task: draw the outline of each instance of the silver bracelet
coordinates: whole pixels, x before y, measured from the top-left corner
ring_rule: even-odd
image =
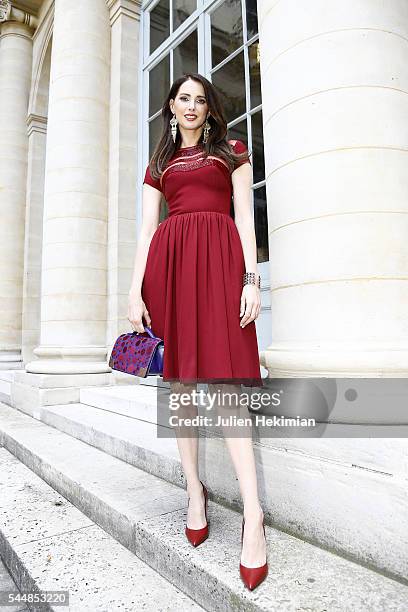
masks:
[[[257,275],[253,272],[245,272],[243,275],[243,287],[247,284],[253,284],[257,285],[259,288],[261,287],[260,282],[260,276],[258,273]]]

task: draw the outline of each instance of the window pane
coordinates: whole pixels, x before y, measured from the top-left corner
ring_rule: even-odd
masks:
[[[225,111],[227,120],[229,122],[246,112],[245,87],[244,60],[243,53],[239,53],[238,55],[218,70],[212,73],[212,82],[218,88]]]
[[[211,34],[212,56],[212,66],[214,67],[223,60],[235,50],[243,44],[243,32],[241,6],[241,0],[225,0],[211,15]]]
[[[149,116],[151,116],[161,109],[164,100],[170,88],[170,71],[169,54],[150,71],[149,78]]]
[[[258,28],[257,5],[257,0],[246,0],[246,11],[247,33],[247,41],[253,36],[258,33]]]
[[[196,0],[173,0],[173,31],[175,30],[193,13],[197,6]]]
[[[267,213],[266,192],[266,187],[264,186],[254,191],[254,219],[257,248],[257,260],[259,264],[269,260],[268,235]]]
[[[149,122],[149,160],[152,155],[155,148],[161,136],[162,130],[162,119],[161,114],[154,119]],[[167,203],[164,197],[162,195],[160,206],[159,223],[165,219],[168,215],[168,208]]]
[[[262,117],[262,111],[259,111],[252,116],[252,129],[253,151],[253,172],[254,184],[265,179],[264,147]]]
[[[250,103],[251,109],[261,104],[262,101],[261,96],[260,66],[259,47],[259,41],[256,41],[248,47],[249,55],[250,79]]]
[[[150,12],[150,53],[160,46],[165,39],[170,35],[170,23],[169,0],[161,0]]]
[[[178,78],[186,72],[198,72],[198,52],[197,31],[195,30],[175,48],[173,53],[174,69],[174,80]]]
[[[244,142],[244,143],[248,145],[247,126],[247,121],[242,121],[228,130],[228,140],[240,140]],[[230,212],[231,217],[235,220],[235,213],[233,203],[233,199],[232,197]],[[252,158],[250,162],[252,163]]]
[[[152,155],[154,150],[154,149],[158,142],[161,136],[162,126],[162,119],[161,114],[154,119],[149,122],[149,160]]]
[[[244,142],[248,147],[247,125],[247,121],[242,121],[234,126],[228,130],[228,140],[240,140]],[[252,164],[252,158],[250,158],[251,162]]]

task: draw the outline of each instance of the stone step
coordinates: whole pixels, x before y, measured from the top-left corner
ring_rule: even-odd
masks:
[[[5,403],[11,406],[11,385],[13,381],[16,370],[0,370],[0,401]]]
[[[17,590],[39,594],[44,591],[68,590],[70,612],[126,610],[167,611],[183,610],[198,611],[202,608],[117,541],[3,447],[0,451],[0,493],[1,497],[0,518],[0,553],[16,585],[4,581],[3,590]],[[18,606],[0,608],[6,610],[27,610],[22,599]],[[51,604],[47,609],[57,611],[65,608]]]
[[[7,567],[3,561],[0,553],[0,592],[7,592],[7,596],[11,591],[17,595],[13,595],[15,603],[14,605],[10,604],[2,608],[8,612],[30,612],[29,608],[25,605],[23,599],[17,599],[17,597],[21,592],[18,588],[11,575]],[[6,595],[2,596],[6,597]],[[1,610],[1,604],[0,607]]]
[[[0,403],[0,443],[92,521],[205,609],[212,611],[264,611],[327,610],[331,612],[348,610],[381,612],[388,610],[407,612],[408,586],[271,527],[267,526],[269,577],[252,593],[246,589],[239,578],[241,515],[212,501],[211,490],[209,506],[210,538],[196,550],[189,544],[184,535],[187,502],[185,490],[125,462],[10,407]]]
[[[158,426],[152,422],[127,415],[130,411],[126,411],[123,407],[116,407],[120,412],[112,412],[109,408],[104,409],[81,403],[50,406],[41,408],[41,421],[58,429],[109,454],[172,483],[183,486],[184,481],[176,438],[157,438]],[[145,417],[149,416],[146,410],[133,413]],[[151,418],[155,420],[154,414],[157,408],[151,406]]]
[[[406,493],[400,459],[404,452],[403,440],[381,441],[363,447],[360,456],[346,438],[339,447],[336,440],[314,440],[311,447],[308,440],[262,438],[261,432],[255,427],[254,454],[260,473],[260,494],[266,522],[280,530],[336,553],[397,580],[408,581]],[[37,418],[108,453],[179,486],[185,486],[177,447],[173,431],[170,438],[162,435],[168,422],[168,391],[149,388],[123,387],[81,388],[80,397],[86,403],[44,407]],[[215,500],[241,513],[242,504],[238,483],[222,433],[207,430],[199,433],[205,437],[199,448],[200,467]],[[361,523],[361,511],[374,505],[375,512],[366,513],[366,520]],[[156,426],[157,419],[166,425]]]
[[[169,412],[168,406],[168,402],[164,401],[168,396],[170,392],[166,387],[151,386],[144,384],[145,385],[92,387],[85,387],[80,389],[80,403],[99,408],[111,412],[128,416],[152,423],[157,423],[157,404],[159,400],[162,409],[167,409],[167,412],[162,414],[162,418],[168,420],[167,416]],[[204,385],[198,385],[198,391]]]
[[[158,391],[157,387],[144,385],[133,385],[129,386],[85,387],[80,389],[80,403],[98,408],[113,413],[136,418],[142,421],[157,424],[157,403]]]

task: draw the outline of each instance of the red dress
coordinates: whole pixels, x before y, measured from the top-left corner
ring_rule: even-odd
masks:
[[[255,320],[240,328],[240,302],[245,264],[240,236],[230,212],[232,189],[231,173],[225,162],[214,156],[204,159],[202,145],[198,145],[178,149],[168,163],[159,181],[153,179],[147,165],[144,182],[163,192],[168,205],[168,216],[157,228],[150,243],[142,287],[142,296],[150,315],[152,332],[164,340],[163,381],[236,383],[248,386],[262,386]],[[239,140],[230,142],[236,152],[248,151],[245,144]],[[250,162],[249,157],[241,163]]]

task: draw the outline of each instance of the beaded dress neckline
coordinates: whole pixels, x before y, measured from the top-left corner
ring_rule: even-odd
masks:
[[[182,150],[194,148],[201,147],[201,145],[202,144],[198,143],[197,144],[186,147],[179,147],[178,151],[179,150]]]
[[[178,148],[174,155],[176,156],[181,155],[187,155],[191,153],[195,153],[195,152],[203,149],[202,145],[201,144],[197,144],[188,147]]]

